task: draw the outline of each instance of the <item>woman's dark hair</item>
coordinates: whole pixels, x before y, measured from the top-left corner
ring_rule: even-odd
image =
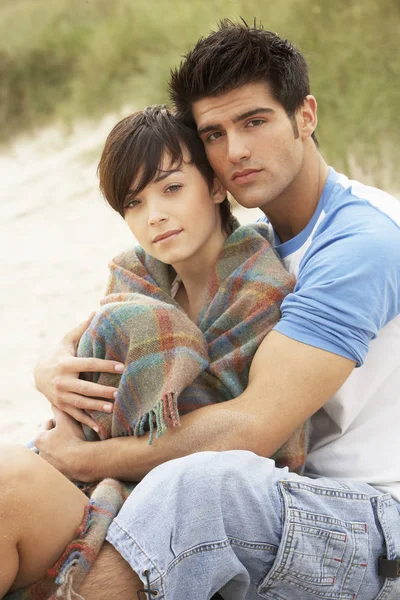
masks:
[[[235,23],[228,19],[220,21],[218,30],[212,32],[206,37],[200,39],[176,69],[172,69],[169,86],[170,96],[179,118],[192,128],[196,127],[192,112],[192,104],[198,100],[231,91],[245,84],[264,82],[268,84],[274,97],[282,106],[293,123],[296,136],[296,129],[294,119],[295,112],[303,103],[310,90],[307,64],[303,55],[293,44],[274,33],[263,29],[262,25],[255,22],[253,27],[249,27],[245,22]],[[313,132],[313,139],[317,143],[316,137]]]
[[[135,180],[135,188],[130,190],[133,197],[141,193],[146,186],[156,178],[165,152],[171,157],[171,164],[180,166],[184,160],[183,154],[186,149],[190,157],[190,163],[198,169],[211,191],[213,187],[214,174],[206,156],[203,144],[194,130],[187,127],[163,105],[155,105],[133,114],[123,119],[112,129],[106,141],[98,167],[98,174],[100,181],[100,188],[107,201],[113,209],[123,216],[125,212],[125,200],[133,180]],[[231,207],[227,197],[220,206],[222,228],[229,236],[232,230],[231,223]]]

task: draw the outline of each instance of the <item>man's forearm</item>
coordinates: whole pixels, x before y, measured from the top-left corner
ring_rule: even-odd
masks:
[[[131,437],[111,439],[103,442],[84,442],[73,458],[74,465],[78,470],[78,478],[84,481],[92,481],[107,477],[138,481],[155,467],[169,460],[205,450],[218,451],[237,449],[250,450],[262,456],[270,456],[280,448],[293,432],[323,405],[342,385],[354,368],[354,361],[301,343],[273,331],[264,340],[253,359],[247,389],[236,399],[202,408],[182,417],[180,427],[168,431],[149,446],[147,437],[137,438]]]
[[[152,445],[148,445],[148,436],[115,438],[98,442],[86,442],[80,446],[74,458],[76,477],[82,481],[94,481],[108,477],[132,481],[139,481],[156,466],[173,459],[197,452],[209,450],[216,451],[238,449],[257,450],[253,442],[257,439],[255,418],[249,415],[244,420],[242,410],[238,411],[236,407],[240,399],[238,398],[232,401],[205,407],[182,417],[180,427],[168,431],[159,438],[154,439]]]

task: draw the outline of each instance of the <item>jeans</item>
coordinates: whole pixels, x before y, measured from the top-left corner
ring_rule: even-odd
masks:
[[[378,576],[378,557],[385,554],[390,559],[400,558],[400,508],[389,494],[383,494],[363,482],[334,481],[327,478],[310,479],[276,468],[274,462],[246,451],[204,452],[168,462],[156,468],[137,486],[110,527],[107,538],[143,581],[150,580],[151,597],[168,600],[208,600],[218,591],[225,600],[259,599],[280,600],[398,600],[400,596],[400,578],[385,579]]]

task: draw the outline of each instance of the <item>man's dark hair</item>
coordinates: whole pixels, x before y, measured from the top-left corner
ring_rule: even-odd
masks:
[[[184,160],[183,154],[186,149],[190,158],[190,163],[198,169],[206,182],[210,191],[213,189],[214,173],[207,159],[203,144],[195,131],[185,125],[163,105],[155,105],[133,114],[123,119],[112,129],[106,141],[98,167],[101,191],[112,208],[124,217],[126,197],[133,180],[135,180],[135,187],[131,192],[131,196],[139,195],[147,185],[153,181],[158,174],[165,152],[169,154],[172,164],[179,167]],[[222,228],[228,235],[232,232],[231,221],[231,207],[227,197],[220,206]]]
[[[293,44],[270,31],[264,30],[263,26],[254,22],[253,28],[244,23],[235,23],[228,19],[220,21],[218,30],[199,40],[191,51],[186,54],[179,67],[172,70],[169,86],[170,96],[178,116],[190,127],[196,128],[192,112],[192,104],[200,99],[225,93],[246,84],[264,82],[268,83],[273,96],[282,106],[293,123],[296,136],[296,129],[294,119],[295,112],[303,103],[310,90],[307,64],[303,55]],[[315,134],[313,138],[316,143]]]

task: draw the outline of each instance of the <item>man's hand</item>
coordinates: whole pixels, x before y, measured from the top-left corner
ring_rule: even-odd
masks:
[[[85,439],[81,427],[75,420],[65,413],[56,408],[53,408],[54,418],[48,421],[43,424],[40,431],[35,440],[35,445],[40,452],[40,456],[71,480],[79,480],[79,456],[85,446],[89,443]]]
[[[71,331],[66,335],[53,355],[48,358],[41,359],[35,369],[34,375],[37,389],[44,394],[53,406],[67,413],[76,420],[87,425],[97,431],[96,422],[83,411],[86,410],[95,410],[110,413],[113,409],[113,401],[116,395],[116,388],[104,386],[94,383],[80,380],[78,375],[82,372],[99,372],[122,373],[124,365],[115,361],[92,358],[76,358],[76,352],[77,346],[81,337],[93,318],[93,313],[89,319]],[[109,401],[104,403],[104,399]]]

